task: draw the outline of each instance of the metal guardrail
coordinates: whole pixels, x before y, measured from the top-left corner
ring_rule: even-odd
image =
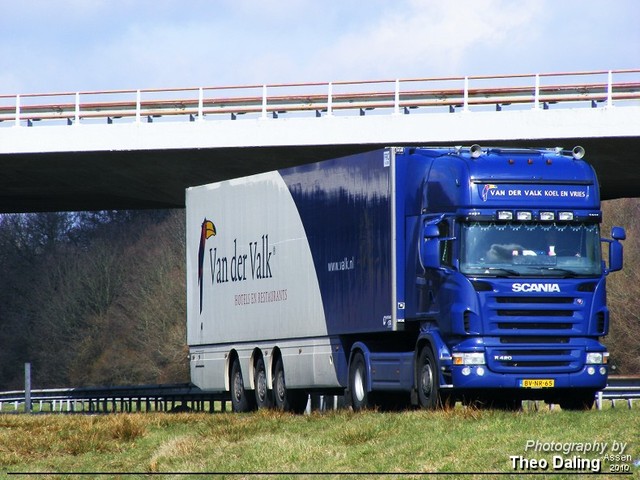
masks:
[[[608,385],[604,390],[597,393],[596,398],[596,406],[598,410],[602,409],[603,401],[610,401],[612,407],[615,407],[617,400],[621,400],[626,401],[628,408],[632,408],[633,402],[636,399],[640,399],[640,376],[610,376],[608,380]]]
[[[381,110],[395,114],[407,114],[422,107],[443,107],[453,113],[458,107],[464,111],[483,107],[501,110],[506,107],[527,105],[534,109],[546,109],[555,104],[573,104],[581,102],[592,107],[610,107],[640,100],[640,69],[577,72],[398,79],[392,80],[325,82],[161,89],[148,89],[0,95],[0,124],[33,126],[36,121],[62,120],[71,125],[80,125],[82,121],[97,119],[110,123],[123,118],[151,122],[160,117],[187,118],[192,121],[201,120],[210,115],[219,116],[223,114],[234,120],[245,114],[260,118],[276,118],[285,113],[300,113],[317,117],[334,115],[341,111],[349,115],[364,115],[372,110]]]
[[[158,411],[162,412],[191,411],[227,411],[227,403],[230,399],[228,393],[216,394],[205,392],[190,384],[174,384],[170,385],[152,385],[68,388],[35,390],[31,391],[31,409],[25,408],[25,390],[0,392],[0,412],[4,412],[6,406],[13,412],[31,411],[35,412],[86,413],[145,412]],[[634,399],[640,399],[640,376],[611,376],[606,388],[596,394],[596,408],[601,411],[604,401],[610,401],[612,407],[616,407],[616,401],[625,401],[628,408],[632,408]],[[312,399],[312,404],[319,409],[331,408],[331,402],[321,397],[319,404]]]
[[[25,405],[25,390],[0,392],[0,413],[8,405],[14,412],[23,411],[46,412],[86,413],[136,412],[155,411],[213,411],[217,408],[222,411],[226,410],[226,402],[229,398],[228,394],[215,394],[205,392],[190,384],[173,384],[169,385],[147,385],[104,387],[89,387],[31,390],[30,395],[31,406]]]

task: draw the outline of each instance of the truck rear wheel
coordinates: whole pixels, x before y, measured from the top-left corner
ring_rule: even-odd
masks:
[[[256,403],[258,408],[271,408],[273,405],[273,401],[271,392],[267,387],[267,378],[265,365],[263,357],[261,355],[256,362],[254,374],[255,395]]]
[[[232,407],[234,412],[241,413],[250,411],[254,409],[252,398],[250,399],[244,387],[244,383],[239,361],[236,357],[232,362],[230,377],[230,388]]]
[[[368,400],[366,365],[364,357],[361,352],[356,352],[353,356],[349,370],[349,387],[351,404],[354,411],[358,411],[367,408],[369,399]]]
[[[273,377],[273,395],[276,408],[282,411],[297,413],[303,413],[306,408],[307,398],[308,397],[304,391],[287,389],[285,379],[284,367],[281,358],[278,358],[275,365]]]
[[[437,367],[433,353],[429,347],[424,347],[420,352],[416,366],[416,382],[418,398],[418,403],[421,408],[428,409],[435,409],[439,403],[439,379]]]

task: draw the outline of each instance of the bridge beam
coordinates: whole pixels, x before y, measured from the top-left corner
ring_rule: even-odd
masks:
[[[158,119],[152,123],[130,121],[124,122],[63,125],[8,126],[0,128],[0,212],[150,208],[180,208],[184,206],[184,189],[189,186],[345,155],[386,145],[448,145],[477,143],[484,145],[572,147],[578,143],[587,149],[587,158],[599,173],[604,198],[640,196],[640,171],[635,154],[640,150],[640,106],[619,107],[539,109],[443,112],[414,112],[410,115],[369,112],[366,116],[339,115],[303,117],[282,115],[278,118],[244,118],[233,121],[217,119],[194,122]]]

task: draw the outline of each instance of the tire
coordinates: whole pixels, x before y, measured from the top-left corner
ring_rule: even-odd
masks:
[[[568,394],[560,398],[558,402],[562,410],[581,411],[591,410],[595,401],[595,392],[589,391],[584,392],[582,391],[578,391],[572,394]]]
[[[273,407],[272,391],[268,388],[266,370],[264,360],[262,356],[260,356],[257,361],[255,366],[254,375],[255,397],[256,404],[258,409]]]
[[[425,409],[434,409],[442,405],[440,397],[439,380],[437,365],[433,353],[429,347],[424,347],[419,354],[416,366],[416,384],[419,407]]]
[[[253,398],[248,396],[244,387],[244,383],[240,366],[239,361],[236,357],[232,362],[230,377],[230,390],[232,406],[233,411],[237,413],[242,413],[252,411],[254,408]]]
[[[359,411],[369,407],[369,394],[367,390],[367,375],[365,359],[361,352],[356,352],[352,359],[349,370],[349,388],[351,405],[354,411]]]
[[[273,376],[273,400],[276,408],[281,411],[297,413],[303,413],[306,408],[308,397],[305,391],[287,389],[286,385],[284,369],[282,359],[278,358],[275,364]]]

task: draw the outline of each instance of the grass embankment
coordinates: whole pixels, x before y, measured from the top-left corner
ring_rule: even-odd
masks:
[[[396,473],[390,478],[407,478],[409,472],[483,472],[477,478],[491,478],[490,472],[514,473],[513,478],[528,470],[514,470],[510,456],[521,456],[525,459],[546,459],[549,463],[546,474],[571,473],[571,477],[563,474],[553,478],[577,478],[574,471],[553,472],[552,456],[602,459],[601,472],[610,472],[611,465],[628,465],[621,470],[640,475],[640,467],[633,465],[640,457],[640,407],[622,408],[585,412],[539,411],[511,412],[457,408],[453,411],[384,413],[377,412],[355,413],[344,411],[299,416],[265,411],[245,415],[227,414],[119,414],[99,416],[71,415],[0,415],[0,473],[37,472],[64,473],[96,472],[128,473],[127,478],[144,477],[144,473],[167,472],[183,473],[220,472],[328,472],[327,478],[341,477],[338,472],[377,472]],[[527,441],[538,441],[542,444],[607,443],[603,454],[573,452],[568,453],[526,450]],[[625,453],[631,457],[609,462],[604,456],[615,454],[614,443],[627,443]],[[290,476],[282,475],[268,478],[285,478]]]

